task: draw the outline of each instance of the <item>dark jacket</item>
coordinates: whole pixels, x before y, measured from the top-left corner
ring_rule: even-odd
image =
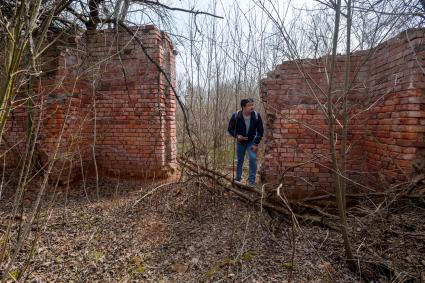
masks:
[[[263,126],[262,119],[259,113],[255,111],[251,112],[251,117],[250,126],[247,135],[245,122],[243,116],[242,111],[238,111],[233,114],[229,122],[228,129],[229,134],[236,138],[238,134],[245,137],[249,137],[247,141],[242,141],[239,143],[244,144],[254,141],[255,144],[259,144],[262,138],[264,131]]]

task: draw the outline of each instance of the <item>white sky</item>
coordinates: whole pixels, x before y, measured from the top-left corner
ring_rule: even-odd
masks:
[[[209,12],[225,18],[223,19],[215,19],[207,15],[197,15],[197,22],[202,22],[206,20],[211,22],[215,21],[219,30],[226,33],[226,26],[229,22],[231,23],[235,20],[232,14],[228,14],[234,8],[238,6],[242,14],[249,11],[249,15],[259,15],[263,13],[257,4],[259,1],[268,2],[263,0],[220,0],[216,1],[212,0],[183,0],[179,1],[173,0],[165,0],[161,2],[172,7],[177,7],[191,10]],[[171,27],[162,26],[161,28],[164,29],[170,33],[189,37],[189,23],[193,15],[184,12],[176,11],[170,11],[174,21]],[[285,18],[285,22],[290,21],[293,17],[293,8],[303,8],[311,5],[314,1],[310,0],[271,0],[276,6],[280,15]],[[183,66],[183,60],[187,59],[188,53],[186,48],[181,46],[174,37],[174,43],[180,54],[177,59],[177,70],[178,74],[184,73]],[[190,45],[190,41],[182,39],[182,44]],[[192,32],[195,32],[194,28],[192,25]],[[174,30],[167,30],[171,28]]]

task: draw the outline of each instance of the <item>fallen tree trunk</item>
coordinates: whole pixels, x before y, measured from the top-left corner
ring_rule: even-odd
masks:
[[[336,197],[332,193],[320,196],[306,198],[301,201],[288,200],[282,191],[283,184],[281,184],[272,190],[265,191],[264,184],[261,189],[257,188],[250,188],[238,185],[233,182],[232,174],[218,171],[196,163],[188,159],[179,159],[178,162],[190,174],[195,174],[206,178],[226,190],[234,193],[242,199],[256,206],[270,210],[287,217],[326,227],[339,232],[337,217],[327,211],[335,207],[328,207],[329,201]],[[381,203],[378,207],[383,210],[386,206],[402,203],[406,199],[424,202],[425,189],[421,182],[408,182],[391,187],[388,191],[347,194],[347,198],[355,200],[355,204],[361,204],[366,199]],[[377,258],[375,252],[369,249],[366,253],[357,254],[358,262],[358,269],[362,271],[361,275],[366,281],[370,281],[374,278],[378,278],[382,275],[388,278],[393,278],[401,273],[397,271],[382,258]],[[356,206],[349,209],[352,214],[358,215],[363,213],[356,212],[355,208],[360,208]],[[371,213],[367,213],[368,217],[373,217],[376,213],[376,209]]]
[[[267,208],[284,215],[289,216],[295,216],[302,220],[308,221],[325,226],[334,230],[338,230],[337,220],[337,216],[329,212],[335,209],[335,206],[329,207],[329,202],[322,201],[335,199],[335,194],[331,193],[324,195],[306,198],[302,200],[281,200],[282,196],[278,195],[276,188],[265,190],[263,185],[262,189],[244,187],[234,183],[231,173],[226,173],[215,170],[199,164],[189,159],[178,158],[178,161],[181,166],[193,173],[204,176],[217,184],[221,187],[236,194],[240,197],[254,204]],[[356,203],[360,203],[365,199],[375,199],[382,202],[382,198],[400,199],[413,198],[424,198],[424,191],[416,184],[407,181],[406,183],[395,185],[387,191],[381,192],[375,192],[347,194],[347,197]],[[415,189],[411,190],[414,185]]]
[[[179,159],[178,162],[184,168],[196,174],[201,174],[214,182],[221,187],[234,193],[248,202],[261,207],[266,208],[289,217],[295,217],[300,220],[324,226],[333,230],[338,230],[338,227],[333,222],[335,216],[327,217],[331,214],[325,213],[322,215],[300,214],[294,212],[293,208],[289,209],[280,203],[273,203],[262,197],[263,194],[261,190],[255,188],[251,188],[243,190],[234,185],[233,180],[225,174],[205,167],[187,159]]]

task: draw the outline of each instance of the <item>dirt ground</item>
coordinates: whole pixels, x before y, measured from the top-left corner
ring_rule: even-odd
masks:
[[[321,227],[305,224],[301,224],[301,230],[292,230],[291,220],[270,216],[267,212],[242,201],[236,196],[219,188],[207,188],[196,183],[166,185],[157,189],[142,200],[139,199],[159,184],[105,180],[99,184],[99,196],[93,180],[85,184],[81,183],[58,190],[56,199],[50,211],[45,205],[41,212],[44,221],[38,221],[32,229],[30,240],[41,234],[29,265],[27,282],[289,282],[361,282],[360,278],[346,268],[343,259],[342,243],[338,234]],[[383,257],[399,271],[404,270],[406,275],[392,282],[420,282],[424,279],[425,271],[425,208],[402,210],[385,220],[350,218],[354,246],[359,252],[372,243],[376,257]],[[0,204],[0,236],[4,233],[10,214],[12,192],[4,189]],[[16,276],[30,253],[31,241],[26,241],[24,247],[10,273],[10,282]],[[25,198],[28,211],[35,198],[36,190],[32,190]],[[6,263],[0,263],[0,278],[3,274]],[[16,223],[12,232],[15,238],[18,232]],[[408,229],[410,234],[398,234]],[[24,220],[28,220],[29,214],[24,213]],[[295,236],[295,250],[291,243]],[[413,220],[416,227],[409,227]],[[408,226],[400,228],[400,222]],[[392,220],[395,226],[387,225]],[[49,192],[49,198],[55,194]],[[388,232],[382,234],[382,228]],[[389,282],[383,279],[379,282]]]

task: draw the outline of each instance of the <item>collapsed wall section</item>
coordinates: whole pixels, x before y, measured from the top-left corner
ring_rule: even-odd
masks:
[[[45,51],[37,63],[40,72],[39,76],[18,79],[25,82],[18,91],[13,103],[12,110],[6,122],[5,130],[3,134],[3,139],[8,141],[1,144],[2,156],[7,167],[19,166],[23,160],[27,159],[29,155],[33,156],[32,165],[45,172],[50,172],[54,180],[74,179],[81,174],[82,169],[91,166],[91,140],[92,118],[90,108],[90,85],[81,76],[82,64],[85,58],[83,51],[85,47],[84,41],[74,36],[69,36],[65,33]]]
[[[353,53],[350,57],[350,85],[347,106],[349,117],[347,164],[351,187],[364,188],[370,186],[378,188],[390,182],[404,180],[409,177],[418,165],[419,156],[424,144],[425,121],[424,96],[425,82],[423,70],[424,62],[424,30],[410,30],[377,46],[373,49]],[[330,64],[330,57],[326,56],[318,59],[283,62],[261,82],[261,96],[265,104],[267,126],[265,146],[265,159],[261,169],[262,180],[268,182],[284,182],[288,191],[296,196],[303,196],[333,190],[333,183],[329,150],[329,139],[328,122],[325,117]],[[332,92],[336,123],[336,148],[340,149],[344,85],[345,65],[346,56],[337,56]]]

